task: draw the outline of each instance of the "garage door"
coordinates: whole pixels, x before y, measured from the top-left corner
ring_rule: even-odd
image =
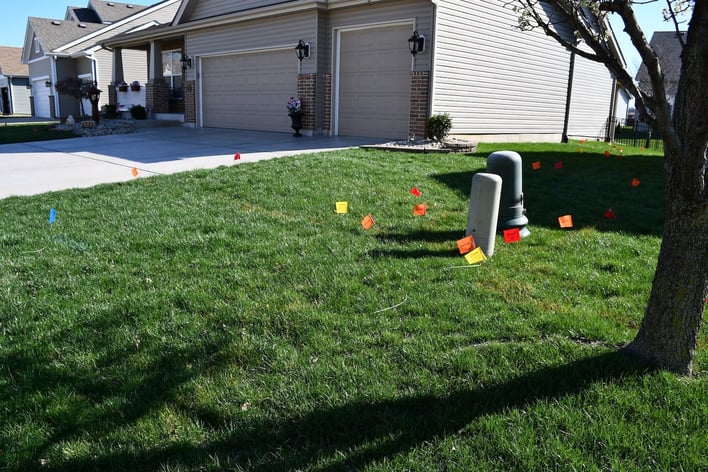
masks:
[[[50,93],[50,88],[45,85],[46,80],[40,80],[38,81],[33,81],[33,92],[34,108],[35,112],[34,116],[38,117],[51,118],[49,97]]]
[[[286,107],[288,99],[297,93],[297,84],[298,62],[293,50],[252,53],[203,58],[202,63],[203,109],[203,126],[210,127],[283,132],[290,132],[290,121]]]
[[[406,40],[411,33],[411,25],[367,29],[347,32],[342,32],[340,38],[338,124],[338,135],[382,137],[387,138],[408,138],[411,56]]]

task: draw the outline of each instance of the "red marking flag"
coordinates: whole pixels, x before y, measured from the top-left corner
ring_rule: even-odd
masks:
[[[427,212],[427,208],[425,203],[415,205],[413,209],[413,215],[416,216],[425,216]]]
[[[512,229],[507,229],[503,231],[504,242],[508,243],[516,242],[520,241],[520,232],[519,228],[510,228]]]
[[[607,151],[604,151],[604,155],[605,157],[609,157],[611,154],[609,150],[605,150]]]
[[[367,230],[374,226],[375,222],[370,214],[369,214],[362,220],[361,224],[363,228]]]
[[[473,237],[474,236],[470,235],[457,241],[457,245],[460,253],[463,255],[475,249],[476,245]]]
[[[563,164],[562,161],[557,161],[554,165],[555,169],[561,169],[563,168]]]
[[[241,157],[239,152],[237,152],[234,156],[234,160],[240,160]]]
[[[610,207],[603,215],[604,217],[608,219],[615,219],[616,217],[612,209]]]
[[[558,221],[561,228],[572,228],[573,224],[572,215],[566,215],[558,217]]]
[[[631,183],[632,187],[636,187],[640,185],[640,180],[636,178],[633,178]]]
[[[421,195],[421,193],[418,188],[414,186],[414,187],[410,189],[410,193],[416,197],[420,197]]]

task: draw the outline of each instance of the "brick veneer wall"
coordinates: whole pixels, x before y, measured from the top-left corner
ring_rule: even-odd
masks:
[[[184,93],[184,106],[185,122],[190,123],[196,123],[196,100],[195,96],[196,92],[196,85],[194,80],[189,80],[185,82]]]
[[[302,107],[304,114],[302,122],[303,130],[313,131],[316,126],[316,74],[299,74],[297,84],[297,93],[302,102]]]
[[[425,137],[425,123],[428,117],[430,73],[426,71],[421,72],[412,72],[411,77],[411,90],[410,105],[409,128],[409,134],[414,135],[417,139]]]
[[[169,113],[169,86],[164,79],[155,79],[146,83],[146,107],[151,114],[156,113]]]

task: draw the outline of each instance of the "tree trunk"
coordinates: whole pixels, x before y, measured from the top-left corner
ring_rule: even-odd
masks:
[[[708,206],[695,206],[680,213],[671,215],[665,224],[659,257],[650,296],[643,321],[636,337],[632,343],[627,346],[628,351],[654,363],[659,367],[690,376],[692,369],[692,362],[708,294]]]
[[[708,294],[708,119],[705,114],[708,107],[708,44],[705,40],[708,35],[708,2],[696,2],[681,57],[682,67],[675,104],[672,124],[664,123],[660,116],[657,122],[665,138],[666,210],[663,237],[656,271],[648,304],[640,330],[628,350],[657,363],[659,367],[690,375],[692,370],[692,362]]]

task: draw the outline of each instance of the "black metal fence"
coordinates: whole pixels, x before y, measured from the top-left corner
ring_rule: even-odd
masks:
[[[613,142],[627,146],[642,147],[653,150],[663,151],[664,147],[662,137],[645,123],[634,119],[629,119],[615,118],[608,122],[608,137],[613,135]]]

